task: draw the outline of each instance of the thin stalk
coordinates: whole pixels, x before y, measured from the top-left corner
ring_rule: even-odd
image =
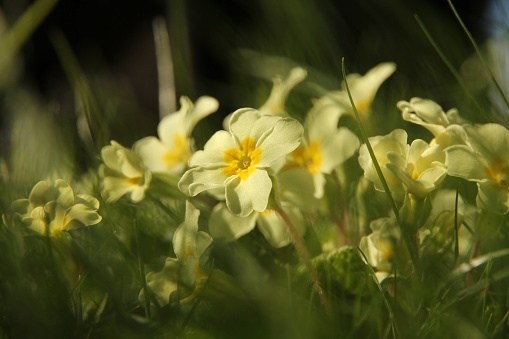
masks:
[[[143,260],[140,249],[136,219],[133,211],[133,229],[136,247],[137,256],[138,260],[138,268],[140,276],[142,282],[142,286],[145,297],[145,314],[148,319],[152,318],[151,317],[150,302],[150,298],[149,291],[147,285],[144,265]]]
[[[413,15],[415,19],[428,40],[444,63],[452,74],[460,86],[467,96],[480,112],[486,112],[479,104],[472,95],[463,81],[461,76],[445,55],[431,36],[431,35],[423,23],[417,15]]]
[[[479,47],[476,42],[459,15],[456,10],[451,0],[448,0],[449,5],[465,33],[468,37],[478,56],[486,69],[489,73],[491,79],[494,83],[496,87],[503,99],[505,103],[507,108],[509,108],[509,103],[508,99],[494,75],[494,74],[487,61],[482,54]]]
[[[330,304],[322,287],[320,281],[318,274],[316,270],[311,261],[309,253],[306,247],[302,238],[289,217],[285,211],[279,206],[276,211],[286,224],[291,235],[301,261],[304,263],[310,274],[315,289],[320,299],[322,305],[327,315],[331,315],[331,311]]]
[[[420,272],[419,256],[416,250],[415,241],[412,239],[416,237],[408,233],[406,229],[402,225],[401,219],[399,214],[399,210],[393,198],[380,166],[377,160],[367,134],[365,130],[353,100],[348,83],[346,79],[345,63],[343,57],[342,62],[342,72],[347,93],[355,116],[358,123],[362,138],[366,146],[369,153],[378,176],[381,182],[385,192],[399,225],[411,258],[413,266],[416,271]]]
[[[454,225],[455,231],[454,235],[455,245],[454,249],[455,263],[456,265],[459,255],[459,244],[458,223],[458,210],[459,192],[458,187],[457,185],[456,192],[455,200],[454,221]]]

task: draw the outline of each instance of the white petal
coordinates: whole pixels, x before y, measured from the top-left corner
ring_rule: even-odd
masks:
[[[342,127],[337,129],[333,136],[320,145],[320,150],[322,154],[322,163],[320,171],[324,173],[331,173],[333,169],[354,155],[358,150],[360,146],[359,138],[347,128]]]
[[[232,136],[229,132],[225,131],[218,131],[208,140],[204,147],[204,151],[199,151],[193,154],[189,160],[189,166],[193,167],[196,166],[218,166],[216,165],[226,166],[224,158],[224,152],[229,149],[237,147]]]
[[[271,245],[276,248],[280,248],[286,246],[292,242],[292,238],[287,226],[284,220],[274,211],[268,211],[263,213],[259,216],[257,224],[260,231]],[[297,227],[297,225],[302,225],[304,221],[301,215],[296,215],[293,213],[287,212],[288,215],[292,221],[293,225]]]
[[[188,113],[187,117],[186,126],[189,135],[198,122],[207,116],[217,111],[219,107],[219,103],[217,99],[209,96],[201,96],[196,101],[193,109]]]
[[[204,191],[215,188],[224,187],[225,181],[227,177],[222,172],[222,167],[216,167],[206,168],[198,167],[189,170],[183,175],[178,184],[179,189],[187,195],[194,196]]]
[[[303,210],[310,211],[316,210],[320,204],[319,200],[315,198],[315,182],[314,177],[308,170],[300,168],[293,169],[287,170],[278,173],[277,177],[279,185],[280,197],[283,202],[290,203]],[[322,186],[323,182],[321,182]]]
[[[172,113],[163,118],[160,122],[158,126],[158,135],[162,143],[166,149],[172,149],[175,147],[174,142],[175,139],[178,134],[184,134],[186,137],[190,135],[186,129],[185,112],[179,111],[178,112]]]
[[[71,229],[82,226],[87,226],[94,225],[100,222],[102,218],[97,212],[82,204],[76,204],[69,209],[65,215],[63,223],[63,229]]]
[[[183,262],[191,255],[195,255],[196,236],[198,232],[198,219],[200,211],[193,206],[189,201],[186,201],[186,217],[184,222],[179,226],[175,232],[173,237],[173,241],[174,251],[178,259]]]
[[[509,211],[509,190],[505,187],[500,186],[497,182],[490,180],[478,183],[478,189],[477,204],[480,208],[494,212],[500,214],[507,214]]]
[[[458,145],[449,147],[445,150],[447,154],[446,157],[446,164],[448,167],[448,174],[452,176],[456,176],[472,181],[482,181],[488,179],[488,174],[486,170],[486,166],[482,160],[481,155],[466,146]]]
[[[220,238],[229,242],[237,239],[254,229],[258,216],[258,212],[253,212],[246,217],[241,217],[232,213],[226,205],[225,203],[219,203],[213,208],[209,222],[209,229],[213,238]]]
[[[286,118],[281,118],[276,124],[272,130],[257,147],[261,149],[262,151],[260,162],[256,167],[270,167],[274,162],[290,153],[299,146],[303,131],[302,125],[294,119]]]
[[[167,172],[167,166],[163,159],[164,154],[168,151],[168,148],[162,144],[160,140],[154,137],[145,137],[135,143],[133,147],[135,151],[140,157],[144,163],[151,171],[156,172]]]
[[[240,142],[246,138],[250,137],[251,130],[261,116],[259,112],[253,109],[249,108],[243,108],[234,112],[231,117],[229,122],[230,124],[229,130],[238,140]]]
[[[226,200],[228,208],[235,214],[241,216],[247,216],[254,210],[260,212],[264,211],[267,207],[269,195],[272,187],[272,183],[266,171],[257,169],[253,172],[252,172],[246,180],[242,180],[237,176],[233,176],[227,179],[225,183],[226,189]]]
[[[509,160],[509,131],[504,127],[498,124],[490,123],[474,127],[466,125],[465,129],[468,135],[469,141],[473,149],[480,153],[489,160],[496,158],[502,159],[506,161]]]
[[[337,131],[338,122],[340,117],[344,111],[341,107],[331,102],[327,102],[323,100],[317,100],[307,115],[305,123],[306,132],[309,140],[323,140],[333,134]]]

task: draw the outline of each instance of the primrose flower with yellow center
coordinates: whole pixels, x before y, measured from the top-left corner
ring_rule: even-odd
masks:
[[[270,116],[262,116],[258,111],[251,109],[240,109],[233,114],[230,120],[229,131],[217,131],[204,146],[204,150],[194,153],[189,162],[190,169],[183,176],[178,184],[181,191],[189,195],[194,196],[204,191],[224,187],[227,206],[235,214],[241,216],[248,216],[253,210],[261,212],[266,209],[272,185],[267,169],[273,164],[295,149],[299,144],[303,129],[301,125],[293,119]]]
[[[198,220],[200,213],[188,200],[186,203],[186,215],[185,220],[176,230],[173,237],[173,246],[176,258],[172,258],[168,257],[162,270],[157,272],[149,272],[146,277],[147,285],[150,289],[159,305],[164,305],[168,304],[172,293],[179,290],[179,295],[183,301],[190,300],[198,291],[206,280],[208,275],[206,266],[208,262],[208,249],[213,240],[207,233],[198,230]],[[143,301],[146,300],[143,289],[138,298]]]
[[[399,226],[395,218],[381,218],[371,222],[370,226],[372,233],[361,238],[359,248],[365,256],[369,265],[374,267],[376,277],[380,282],[391,275],[393,270],[393,259],[398,258],[399,262],[403,263],[403,258],[409,259],[405,244],[403,244]],[[399,269],[403,269],[400,265]]]
[[[300,146],[287,156],[287,163],[283,170],[288,170],[294,168],[302,168],[308,170],[313,176],[315,183],[315,189],[314,196],[320,199],[323,195],[323,189],[325,182],[324,174],[330,174],[335,168],[353,155],[359,148],[360,142],[356,135],[346,128],[342,127],[338,128],[338,122],[342,112],[335,104],[318,100],[308,114],[304,126],[304,136]]]
[[[452,146],[446,149],[447,155],[448,174],[454,176],[462,178],[470,181],[477,182],[478,188],[477,203],[480,208],[490,210],[502,214],[506,214],[509,210],[509,132],[505,127],[492,123],[476,126],[464,126],[468,136],[468,142],[470,146],[462,145]]]
[[[159,139],[155,137],[147,137],[136,142],[133,148],[150,170],[155,173],[167,173],[175,175],[180,175],[185,169],[188,159],[192,155],[194,145],[191,135],[193,129],[200,120],[214,112],[217,111],[219,104],[217,100],[211,97],[205,96],[199,97],[194,106],[190,99],[182,95],[180,100],[181,106],[180,110],[163,118],[158,126],[158,133]]]
[[[451,109],[444,113],[443,109],[438,104],[431,100],[414,97],[409,102],[403,101],[398,101],[397,106],[402,112],[402,118],[406,121],[422,126],[428,130],[434,135],[434,139],[430,143],[431,145],[438,144],[444,149],[452,145],[465,144],[467,137],[462,125],[468,123],[461,117],[456,109]]]
[[[252,231],[257,226],[259,231],[264,235],[270,245],[276,248],[280,248],[288,245],[292,242],[292,238],[286,223],[276,211],[272,209],[267,209],[262,212],[258,212],[254,211],[246,217],[241,217],[234,214],[229,210],[225,203],[221,202],[214,207],[210,216],[209,225],[210,234],[216,239],[221,239],[228,242],[233,241]],[[312,176],[309,172],[303,169],[296,169],[294,170],[282,171],[277,174],[275,178],[278,183],[278,199],[299,233],[303,234],[305,230],[305,224],[302,211],[311,211],[316,209],[319,205],[319,201],[313,197],[315,188]]]
[[[418,139],[413,141],[411,145],[407,145],[407,133],[403,130],[397,129],[385,136],[379,136],[368,138],[373,150],[376,158],[391,192],[399,196],[406,192],[410,193],[418,197],[424,197],[433,190],[444,179],[447,172],[447,167],[445,164],[445,153],[439,145],[430,146],[425,141]],[[364,171],[364,176],[369,180],[373,182],[377,190],[384,191],[382,184],[378,176],[368,151],[366,145],[362,145],[359,152],[359,162]]]
[[[33,188],[28,199],[21,199],[17,200],[12,203],[12,209],[14,213],[14,220],[18,220],[20,224],[32,232],[42,235],[57,236],[66,231],[96,224],[100,222],[102,218],[97,212],[99,205],[99,201],[90,195],[84,194],[75,195],[72,189],[64,180],[58,179],[53,186],[48,181],[40,181]]]
[[[363,76],[356,73],[347,75],[346,80],[351,93],[352,98],[355,104],[357,110],[361,116],[368,116],[377,91],[385,80],[395,72],[397,66],[393,63],[388,62],[384,63],[381,63],[370,70]],[[320,100],[322,100],[333,102],[340,105],[345,113],[353,114],[352,106],[344,83],[342,84],[343,90],[330,92]]]
[[[139,202],[144,199],[145,192],[151,182],[152,176],[151,172],[147,169],[140,158],[133,152],[114,141],[111,141],[111,145],[104,146],[101,151],[101,155],[104,163],[99,168],[99,172],[103,180],[103,188],[102,193],[107,202],[115,202],[127,193],[133,202]]]

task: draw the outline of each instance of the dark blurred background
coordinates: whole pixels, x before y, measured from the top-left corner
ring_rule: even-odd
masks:
[[[398,67],[388,86],[381,89],[394,109],[397,100],[418,96],[432,98],[447,108],[461,106],[461,92],[456,81],[420,29],[413,14],[418,15],[453,65],[457,68],[475,52],[445,0],[368,0],[358,1],[268,0],[248,1],[234,0],[212,1],[157,0],[139,1],[61,0],[23,49],[24,70],[20,81],[33,87],[48,101],[56,100],[64,111],[73,109],[72,91],[50,38],[54,31],[62,32],[78,59],[87,77],[101,74],[129,91],[129,102],[136,102],[136,108],[124,117],[132,127],[127,138],[123,127],[111,136],[127,143],[148,134],[154,134],[158,119],[158,85],[152,25],[154,17],[163,16],[168,21],[175,73],[176,96],[186,95],[194,100],[201,95],[212,95],[221,102],[221,117],[240,107],[257,106],[263,103],[271,87],[270,76],[272,57],[283,57],[309,69],[309,81],[315,81],[326,89],[339,88],[341,80],[341,58],[345,58],[348,72],[364,73],[380,62],[393,61]],[[453,3],[480,45],[487,38],[492,21],[486,14],[489,0],[464,0]],[[0,4],[9,23],[15,22],[31,1],[3,0]],[[269,56],[267,69],[260,69],[261,56]],[[211,123],[218,127],[221,119],[212,117]]]

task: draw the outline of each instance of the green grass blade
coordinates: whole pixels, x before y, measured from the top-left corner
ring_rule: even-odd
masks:
[[[5,67],[8,67],[12,59],[19,51],[23,45],[52,10],[58,2],[58,0],[38,0],[29,7],[0,41],[0,51],[3,51],[0,55],[0,72],[3,72]]]
[[[509,108],[509,102],[506,96],[499,83],[496,79],[492,70],[487,61],[482,54],[478,45],[456,10],[451,0],[448,0],[449,5],[455,16],[465,33],[468,37],[478,56],[486,69],[489,73],[490,77],[504,101],[507,108]]]
[[[381,182],[394,213],[399,222],[399,210],[393,198],[387,183],[377,160],[365,129],[360,118],[360,116],[357,110],[346,79],[346,75],[344,58],[342,58],[342,74],[344,79],[345,85],[352,108],[359,126],[359,129],[361,133],[361,136],[367,148],[376,170],[378,176]]]
[[[444,63],[452,74],[456,80],[471,102],[475,105],[477,110],[486,114],[488,114],[477,101],[473,96],[468,89],[459,73],[442,51],[438,46],[427,29],[424,24],[417,15],[414,15],[415,19],[428,40]]]

